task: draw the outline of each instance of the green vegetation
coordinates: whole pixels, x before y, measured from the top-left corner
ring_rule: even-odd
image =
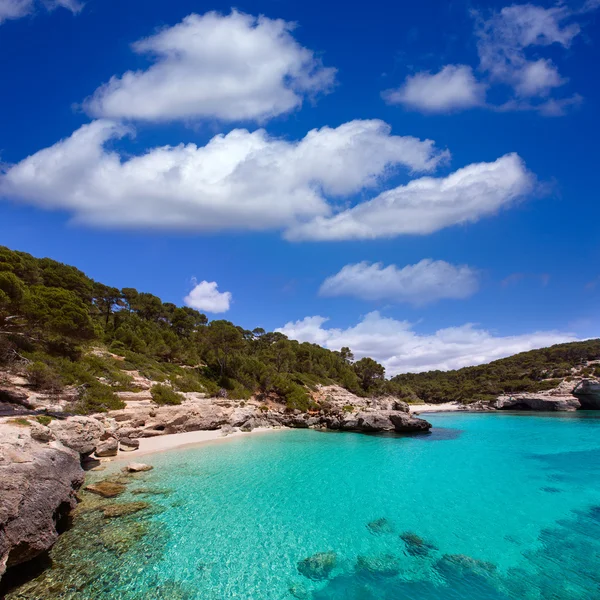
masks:
[[[114,393],[121,391],[136,391],[133,375],[139,374],[156,382],[151,394],[159,404],[179,403],[182,397],[176,392],[197,392],[244,400],[256,394],[286,403],[289,409],[309,410],[318,408],[309,393],[319,384],[336,383],[359,395],[376,394],[386,390],[383,367],[371,359],[363,359],[355,363],[348,347],[334,353],[317,345],[290,340],[281,333],[269,333],[260,328],[247,330],[225,320],[208,321],[205,315],[193,309],[163,302],[156,296],[130,288],[117,289],[94,281],[76,268],[46,258],[41,259],[0,246],[0,366],[18,365],[36,390],[51,394],[60,394],[66,386],[75,387],[79,393],[72,410],[82,414],[119,408],[124,405]]]
[[[397,386],[397,395],[408,401],[407,394],[412,393],[419,401],[433,403],[453,401],[468,403],[479,400],[491,400],[499,395],[523,392],[536,392],[554,388],[564,378],[571,377],[573,367],[583,376],[597,376],[599,370],[597,366],[586,367],[586,362],[600,359],[600,338],[588,341],[568,343],[522,353],[484,365],[445,372],[437,371],[415,374],[405,374],[394,377],[390,382],[392,386]]]
[[[21,369],[33,388],[49,394],[59,394],[68,386],[78,391],[71,410],[82,414],[124,407],[116,392],[135,390],[136,373],[157,383],[151,393],[159,404],[179,404],[182,392],[197,392],[244,400],[255,394],[264,399],[284,402],[290,410],[327,409],[327,399],[317,406],[309,393],[319,384],[337,384],[360,396],[390,394],[409,402],[471,401],[491,398],[500,394],[553,388],[559,379],[570,375],[572,366],[581,366],[589,377],[600,375],[599,365],[585,367],[585,361],[600,358],[600,340],[559,345],[547,349],[525,353],[487,365],[455,371],[400,375],[386,381],[384,367],[369,357],[355,361],[349,347],[334,352],[313,344],[296,342],[277,332],[266,332],[260,328],[248,330],[222,319],[209,322],[206,316],[193,309],[162,301],[154,295],[129,288],[118,289],[93,281],[78,269],[46,258],[41,259],[0,246],[0,367]]]
[[[8,423],[16,426],[23,427],[27,427],[31,426],[31,422],[29,420],[25,418],[17,417],[18,418],[9,419]]]
[[[41,424],[42,425],[47,426],[52,422],[53,418],[49,416],[45,415],[40,415],[36,417],[37,422]]]
[[[161,384],[156,384],[151,389],[151,395],[154,402],[159,405],[179,405],[182,401],[182,396],[167,385]]]

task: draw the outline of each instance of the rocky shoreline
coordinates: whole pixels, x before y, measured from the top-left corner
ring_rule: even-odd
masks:
[[[200,394],[190,394],[180,406],[156,407],[143,392],[134,398],[130,398],[126,409],[88,417],[72,416],[61,419],[39,419],[33,416],[0,419],[0,580],[6,570],[31,560],[51,549],[65,525],[70,512],[77,504],[77,493],[84,481],[83,464],[116,456],[120,452],[135,452],[139,446],[139,439],[201,430],[219,430],[224,436],[237,431],[248,432],[258,428],[307,428],[356,432],[380,432],[421,433],[429,431],[431,425],[426,421],[411,415],[407,404],[392,398],[360,398],[334,386],[320,390],[325,409],[314,413],[291,412],[275,402],[244,402],[215,398],[205,398]]]

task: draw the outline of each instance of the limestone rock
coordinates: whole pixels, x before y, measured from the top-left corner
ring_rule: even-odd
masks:
[[[91,454],[95,449],[106,430],[97,419],[90,417],[77,416],[62,420],[53,420],[49,426],[56,439],[65,446],[83,455]]]
[[[394,413],[389,415],[389,418],[394,426],[394,430],[401,433],[406,432],[425,432],[430,430],[432,426],[429,422],[421,418],[413,417],[406,413]]]
[[[509,396],[499,396],[493,406],[499,410],[521,410],[544,411],[575,411],[582,407],[579,400],[572,395],[564,396],[552,396],[548,394],[522,393]]]
[[[120,443],[120,447],[121,451],[128,452],[134,451],[139,449],[140,443],[138,439],[125,438],[121,438]]]
[[[99,442],[96,447],[95,454],[98,457],[109,457],[116,456],[118,452],[119,444],[118,440],[115,438],[111,438]]]
[[[148,465],[143,463],[132,462],[127,465],[123,470],[123,471],[131,473],[135,473],[149,471],[153,469],[152,465]]]
[[[29,432],[1,423],[0,428],[0,578],[6,569],[32,559],[52,547],[58,537],[62,521],[76,504],[76,491],[83,483],[84,473],[81,467],[79,454],[55,442],[51,445],[40,443],[29,436]]]
[[[580,382],[572,392],[581,404],[581,408],[587,410],[600,410],[600,382],[587,379]]]
[[[30,430],[30,434],[33,439],[42,443],[47,443],[52,441],[56,438],[53,433],[49,427],[41,425],[41,424],[36,422],[32,422]]]

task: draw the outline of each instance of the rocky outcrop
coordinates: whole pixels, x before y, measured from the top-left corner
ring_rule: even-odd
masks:
[[[587,379],[581,381],[575,388],[573,391],[573,395],[579,400],[582,409],[587,410],[600,410],[600,382]]]
[[[579,400],[573,396],[553,396],[531,393],[523,393],[512,396],[500,396],[493,405],[497,410],[520,410],[543,411],[574,411],[581,408],[581,404]]]
[[[52,547],[57,538],[64,520],[76,503],[75,491],[83,484],[84,473],[81,466],[79,453],[56,441],[43,443],[31,437],[29,428],[0,424],[0,579],[6,569],[30,560]]]
[[[88,455],[94,452],[106,430],[100,421],[92,417],[86,417],[80,416],[62,420],[54,420],[50,423],[49,428],[56,439],[67,447],[82,455]]]

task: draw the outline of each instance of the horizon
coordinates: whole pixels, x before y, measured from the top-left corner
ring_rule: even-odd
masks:
[[[310,3],[247,2],[235,7],[218,1],[201,10],[189,0],[170,7],[154,0],[106,1],[0,2],[0,51],[6,90],[0,120],[0,245],[75,266],[95,280],[118,288],[132,287],[248,328],[261,327],[334,350],[348,345],[357,357],[370,356],[385,366],[387,374],[467,367],[558,343],[600,338],[598,238],[582,230],[600,218],[592,166],[600,158],[595,139],[600,123],[595,107],[600,85],[591,74],[600,57],[600,2],[513,4],[427,3],[416,6],[344,6],[344,12]]]

